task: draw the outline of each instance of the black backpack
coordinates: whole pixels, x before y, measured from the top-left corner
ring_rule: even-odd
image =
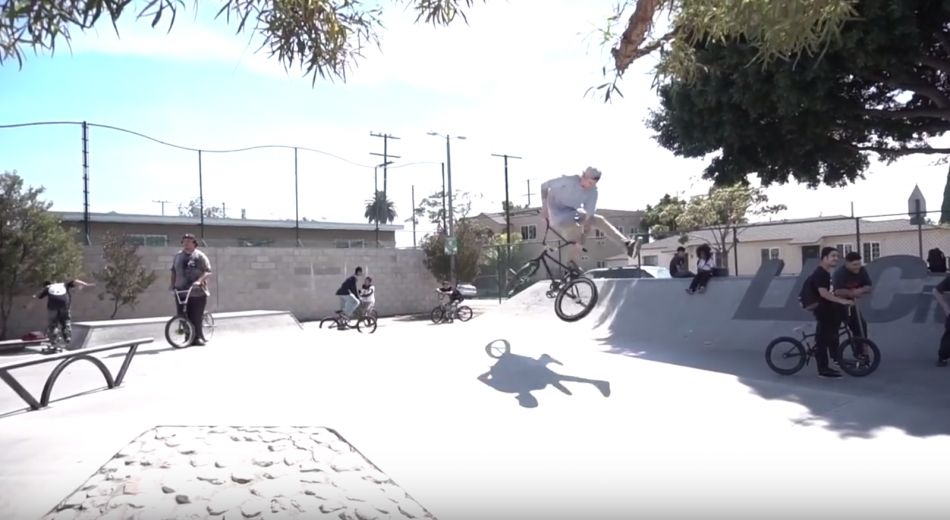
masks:
[[[807,311],[811,311],[817,307],[819,303],[811,289],[810,279],[806,279],[801,288],[798,297],[799,304],[801,308]]]

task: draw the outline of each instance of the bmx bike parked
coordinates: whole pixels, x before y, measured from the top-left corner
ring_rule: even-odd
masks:
[[[780,375],[793,375],[806,366],[816,352],[816,331],[806,332],[807,325],[794,328],[794,330],[801,333],[801,339],[785,336],[777,338],[770,342],[765,351],[766,362],[771,369]],[[839,331],[839,343],[837,355],[828,353],[838,360],[838,364],[843,371],[852,377],[861,377],[869,375],[877,369],[880,363],[880,350],[873,341],[865,337],[853,335],[846,319]],[[849,320],[852,312],[857,313],[857,321],[861,322],[860,312],[856,306],[849,306]]]
[[[191,346],[197,338],[195,328],[186,315],[187,304],[195,287],[193,284],[186,290],[173,290],[178,305],[175,316],[166,323],[165,330],[165,338],[173,348],[185,348]],[[205,341],[210,341],[214,333],[215,325],[214,319],[211,313],[206,311],[202,317],[202,331]]]
[[[576,266],[568,266],[557,260],[553,254],[568,246],[574,246],[576,242],[568,241],[548,224],[542,239],[543,250],[537,257],[527,262],[516,271],[509,269],[510,273],[514,275],[507,292],[509,297],[515,294],[526,287],[528,283],[543,264],[551,284],[545,296],[555,299],[555,313],[562,320],[568,322],[577,321],[587,316],[593,309],[597,302],[599,294],[596,284],[588,278],[580,273]],[[546,239],[550,231],[563,243],[556,247],[548,246]],[[565,303],[572,303],[580,305],[580,310],[572,313],[565,309]],[[556,277],[549,265],[549,261],[561,268],[562,275]],[[581,249],[586,252],[586,248]]]

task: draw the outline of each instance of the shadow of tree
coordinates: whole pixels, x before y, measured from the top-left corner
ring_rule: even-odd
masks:
[[[574,395],[563,383],[567,382],[591,384],[605,397],[610,397],[610,385],[608,381],[591,379],[557,373],[547,366],[551,364],[564,365],[547,354],[534,358],[510,353],[510,343],[504,339],[498,339],[486,345],[486,352],[497,361],[488,371],[478,376],[478,380],[500,392],[514,394],[521,407],[534,408],[538,406],[538,400],[532,393],[545,389],[549,384],[567,395]]]
[[[702,297],[684,295],[683,287],[689,280],[651,280],[647,282],[668,286],[669,299],[684,298],[684,303],[649,301],[641,303],[627,301],[630,285],[613,284],[602,287],[600,306],[606,311],[594,320],[595,331],[606,329],[606,334],[597,339],[608,353],[733,375],[760,398],[798,403],[808,409],[808,417],[796,423],[818,423],[844,437],[872,438],[877,430],[888,427],[897,428],[910,435],[922,437],[950,434],[950,417],[936,411],[950,409],[950,371],[935,368],[931,359],[888,358],[885,348],[880,368],[869,376],[860,378],[846,377],[836,380],[819,379],[814,361],[794,376],[781,376],[771,371],[765,363],[765,341],[758,351],[743,342],[757,334],[742,335],[744,321],[722,322],[721,327],[736,327],[733,344],[707,344],[687,330],[691,320],[703,319],[700,308],[688,303]],[[647,305],[661,308],[683,318],[683,323],[670,320],[641,319],[634,315]],[[794,322],[749,322],[749,327],[766,327],[770,330],[791,332]],[[706,295],[708,305],[716,305],[714,284],[710,284],[713,296]],[[643,326],[643,334],[631,333],[631,328]],[[668,340],[660,344],[658,338],[664,336]],[[664,324],[675,330],[661,330]]]

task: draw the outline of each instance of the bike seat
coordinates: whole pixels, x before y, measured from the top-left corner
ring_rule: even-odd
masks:
[[[801,332],[805,330],[807,326],[808,325],[803,325],[795,327],[793,329],[794,332]]]

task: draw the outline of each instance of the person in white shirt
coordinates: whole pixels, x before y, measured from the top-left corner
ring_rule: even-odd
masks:
[[[696,249],[697,261],[697,272],[686,291],[690,294],[697,292],[703,293],[709,280],[713,275],[715,264],[709,244],[702,244]]]
[[[359,295],[363,308],[363,313],[368,314],[375,308],[375,289],[372,278],[367,276],[364,281],[359,291]]]

